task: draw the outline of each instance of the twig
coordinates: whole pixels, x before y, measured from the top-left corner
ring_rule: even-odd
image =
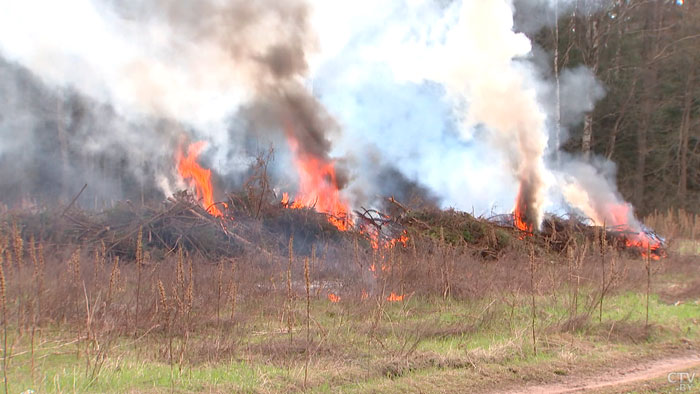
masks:
[[[409,212],[410,210],[397,201],[392,195],[391,197],[387,198],[387,200],[401,209],[405,212]]]
[[[536,311],[535,296],[535,270],[536,268],[534,252],[534,247],[531,242],[529,245],[530,249],[529,253],[530,267],[530,274],[531,296],[531,322],[532,340],[533,352],[536,357],[537,355],[536,339],[535,328]]]
[[[6,298],[6,284],[4,272],[1,263],[0,265],[0,307],[2,311],[3,331],[3,372],[5,393],[8,394],[9,392],[8,388],[7,367],[7,358],[8,360],[7,351],[7,325]]]
[[[649,321],[649,302],[651,286],[651,276],[650,253],[650,247],[647,242],[647,252],[645,256],[645,263],[647,274],[646,302],[646,310],[645,327],[648,327]]]
[[[63,217],[69,209],[73,206],[76,201],[86,188],[88,185],[86,182],[84,185],[76,196],[74,197],[70,203],[64,210],[60,216],[61,217]]]
[[[309,260],[307,257],[304,261],[306,290],[306,359],[304,373],[304,388],[308,387],[307,386],[308,369],[310,358],[309,350],[310,340],[310,279],[309,264]]]

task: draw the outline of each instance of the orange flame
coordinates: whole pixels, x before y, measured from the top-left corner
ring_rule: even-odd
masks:
[[[203,207],[212,215],[218,217],[224,216],[219,209],[214,205],[213,193],[213,189],[211,181],[211,170],[202,168],[197,162],[198,157],[206,146],[206,142],[200,141],[189,145],[187,149],[187,156],[184,155],[181,148],[176,152],[177,169],[179,174],[183,179],[189,181],[190,187],[194,189],[198,200],[201,200]]]
[[[340,301],[340,297],[332,293],[328,293],[328,298],[332,303],[336,303]]]
[[[407,247],[410,239],[406,230],[403,230],[399,237],[390,239],[385,241],[380,240],[380,235],[379,231],[376,227],[370,226],[362,226],[360,229],[360,233],[366,237],[370,243],[370,245],[373,249],[378,250],[380,249],[380,244],[383,249],[389,249],[393,248],[398,245],[405,247]]]
[[[392,291],[389,297],[387,297],[387,301],[392,302],[396,302],[403,301],[405,294],[400,296],[396,294],[393,292]]]
[[[407,247],[409,239],[409,238],[406,231],[404,230],[401,236],[398,237],[390,240],[387,246],[391,248],[395,247],[398,243],[399,244],[404,247]]]
[[[366,300],[369,296],[369,295],[365,289],[362,289],[361,296],[361,300]]]
[[[334,162],[325,160],[300,151],[298,141],[288,132],[288,141],[291,149],[294,154],[294,164],[299,174],[299,190],[293,202],[290,203],[288,194],[284,193],[281,203],[291,209],[312,208],[318,212],[327,214],[329,222],[341,231],[347,231],[351,225],[349,205],[340,195],[334,166]]]
[[[518,229],[525,232],[529,233],[533,233],[533,225],[528,223],[526,216],[527,207],[525,201],[521,197],[522,190],[520,190],[517,197],[513,215],[514,222],[514,226]]]
[[[360,233],[362,233],[367,238],[370,243],[370,245],[373,249],[378,250],[379,248],[379,232],[376,228],[372,227],[368,227],[368,228],[361,227],[360,229]]]
[[[376,227],[364,226],[360,226],[360,233],[364,235],[369,241],[371,246],[375,251],[379,251],[379,258],[381,261],[381,272],[387,272],[391,270],[391,262],[384,253],[384,251],[392,249],[398,245],[406,248],[410,239],[406,230],[403,231],[399,237],[386,240],[380,239],[380,232]],[[376,272],[377,267],[374,262],[367,268],[372,272]]]
[[[637,249],[644,258],[648,257],[654,260],[659,260],[664,254],[662,247],[661,242],[653,238],[639,228],[640,226],[636,224],[630,224],[630,221],[636,222],[632,214],[630,205],[626,203],[621,204],[611,204],[608,209],[609,215],[609,219],[612,220],[612,228],[619,231],[628,232],[625,236],[625,247],[630,248]]]

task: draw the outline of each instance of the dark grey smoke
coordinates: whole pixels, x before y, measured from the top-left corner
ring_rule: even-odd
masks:
[[[248,133],[257,134],[262,134],[266,132],[277,133],[288,133],[299,142],[301,152],[325,160],[329,160],[328,153],[331,147],[329,136],[340,133],[340,127],[319,102],[301,86],[295,83],[287,83],[280,86],[280,89],[270,89],[257,96],[255,101],[241,108],[235,117],[245,121]]]
[[[0,179],[1,201],[10,207],[67,203],[87,182],[88,186],[78,202],[85,206],[100,206],[118,199],[162,198],[157,175],[172,162],[172,149],[175,139],[168,122],[145,118],[139,123],[126,121],[118,116],[109,105],[98,103],[69,89],[49,88],[29,71],[18,65],[10,63],[0,57],[0,159]]]
[[[255,68],[252,72],[253,96],[250,102],[242,106],[233,117],[239,123],[243,123],[245,134],[265,139],[272,134],[272,141],[287,144],[280,136],[292,136],[299,144],[299,153],[328,161],[331,147],[330,137],[340,133],[340,127],[323,106],[299,81],[308,71],[306,53],[316,45],[309,22],[309,11],[307,2],[298,0],[279,1],[273,0],[247,1],[239,0],[220,3],[213,1],[201,1],[194,4],[162,0],[144,4],[131,4],[125,8],[120,4],[112,3],[113,8],[121,17],[147,25],[165,23],[176,35],[170,38],[175,46],[182,42],[199,42],[214,43],[224,49],[234,64],[242,63],[243,67],[252,64]],[[235,134],[242,131],[235,127],[229,131]],[[338,174],[340,180],[347,178],[343,174]],[[230,139],[236,140],[238,136],[234,135]]]
[[[250,142],[249,151],[260,150],[259,141],[269,141],[271,146],[280,147],[288,146],[290,138],[298,143],[297,156],[306,158],[312,157],[326,163],[334,161],[329,154],[331,147],[331,137],[337,136],[340,132],[340,127],[334,119],[317,100],[302,87],[294,83],[287,83],[283,89],[277,90],[270,90],[258,96],[255,101],[241,108],[234,117],[240,126],[232,130],[233,134],[245,133],[249,138],[245,139]],[[335,164],[336,184],[341,190],[348,184],[348,175],[347,168],[340,163]],[[286,189],[291,185],[287,179],[295,170],[288,168],[279,169],[275,171],[280,182]],[[281,163],[289,162],[294,159],[283,154],[279,154],[277,161]],[[287,150],[282,148],[282,153]]]
[[[307,2],[299,0],[258,0],[252,1],[238,0],[222,2],[211,0],[191,2],[177,2],[165,0],[154,0],[142,2],[126,2],[109,0],[106,4],[105,13],[113,13],[124,20],[138,23],[141,27],[159,24],[167,25],[175,34],[169,38],[174,46],[201,43],[215,44],[224,49],[233,60],[245,62],[256,59],[274,79],[285,79],[304,73],[307,67],[305,52],[314,41],[309,24],[309,11]],[[274,25],[267,24],[274,21]]]
[[[218,1],[176,2],[160,0],[142,2],[98,0],[93,3],[99,13],[99,17],[111,30],[136,40],[138,49],[146,49],[147,58],[136,56],[136,63],[112,70],[93,69],[90,77],[105,86],[85,89],[84,78],[63,70],[51,75],[44,63],[35,63],[19,54],[18,60],[27,62],[30,71],[17,64],[0,63],[0,149],[2,201],[15,204],[28,197],[41,197],[41,201],[68,200],[86,183],[90,185],[80,199],[84,203],[117,199],[161,198],[180,186],[174,173],[174,152],[182,141],[203,139],[212,142],[202,159],[220,173],[233,177],[241,175],[261,146],[240,146],[240,140],[273,141],[284,146],[289,135],[299,142],[301,153],[329,161],[330,136],[340,133],[340,127],[302,82],[308,71],[306,53],[317,45],[310,25],[307,2],[299,0]],[[193,102],[201,108],[188,108],[189,96],[198,97],[201,92],[207,98],[230,92],[241,92],[242,101],[232,103],[220,117],[222,127],[209,127],[207,122],[197,123],[197,110],[207,110],[207,103]],[[193,66],[183,85],[171,87],[156,78],[162,64],[173,68]],[[92,51],[74,55],[79,64],[93,64]],[[198,62],[200,52],[217,61],[211,64]],[[342,172],[337,178],[343,185],[347,178]],[[63,56],[63,47],[56,47],[53,51]],[[221,81],[222,86],[214,84],[212,95],[212,81]],[[236,183],[224,179],[223,184]]]
[[[439,203],[439,199],[430,190],[414,181],[408,179],[397,169],[389,166],[380,169],[377,175],[378,192],[383,196],[389,196],[393,197],[407,207],[412,208],[423,208],[427,207],[434,208],[438,207]]]

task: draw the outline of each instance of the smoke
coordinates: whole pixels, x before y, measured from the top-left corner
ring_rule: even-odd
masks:
[[[344,131],[343,138],[334,144],[342,154],[359,160],[360,173],[391,163],[407,178],[426,186],[438,196],[444,206],[454,206],[463,209],[510,211],[514,202],[524,208],[525,220],[539,225],[546,209],[558,211],[569,207],[587,214],[597,222],[613,223],[612,218],[605,218],[614,207],[625,205],[614,185],[614,171],[600,171],[613,165],[599,159],[593,164],[574,156],[563,156],[560,163],[550,157],[558,148],[547,138],[559,129],[561,143],[567,139],[569,128],[577,127],[606,91],[590,70],[583,66],[562,70],[560,77],[560,103],[557,109],[550,55],[532,45],[522,32],[533,33],[554,23],[555,6],[559,15],[575,12],[579,15],[589,15],[611,5],[610,1],[521,0],[509,1],[464,1],[441,2],[417,1],[391,1],[339,10],[336,5],[320,19],[333,30],[320,36],[322,59],[314,73],[314,86],[321,99],[339,119]],[[378,188],[369,179],[354,179],[362,193]],[[561,125],[555,125],[555,110],[560,112]],[[368,164],[367,151],[378,152]],[[333,9],[344,17],[333,19]],[[635,223],[631,215],[627,220],[616,223]]]
[[[340,133],[339,126],[331,115],[327,113],[324,107],[300,84],[293,82],[288,84],[281,84],[276,87],[280,89],[270,89],[263,92],[252,102],[242,107],[235,116],[246,125],[247,133],[258,136],[268,133],[274,134],[281,128],[287,135],[297,141],[302,152],[327,161],[331,146],[330,137],[337,137]]]
[[[544,215],[544,202],[546,183],[543,157],[547,146],[547,133],[545,127],[545,115],[538,104],[536,89],[536,75],[526,62],[517,62],[516,59],[527,55],[531,48],[529,41],[524,35],[513,32],[512,6],[505,1],[484,2],[480,1],[465,1],[462,6],[457,23],[447,34],[445,47],[439,49],[437,62],[447,65],[443,70],[430,70],[435,79],[444,83],[453,99],[459,102],[466,99],[469,105],[463,129],[481,124],[489,130],[496,146],[506,151],[512,170],[520,184],[518,205],[524,207],[525,219],[532,225],[539,225]],[[500,45],[492,45],[495,40]]]
[[[642,231],[642,226],[634,215],[633,208],[619,194],[615,185],[612,181],[615,177],[615,165],[609,161],[598,158],[591,163],[574,160],[567,161],[561,170],[558,182],[561,186],[561,191],[565,199],[582,214],[589,218],[596,224],[610,226],[625,225],[630,230],[637,232]]]
[[[0,0],[0,55],[9,61],[0,64],[3,77],[0,98],[0,160],[4,164],[2,190],[21,184],[17,198],[46,189],[76,190],[87,180],[94,192],[113,197],[153,194],[156,187],[165,195],[181,185],[174,171],[173,154],[184,138],[209,141],[204,162],[229,183],[248,169],[257,148],[269,144],[276,146],[278,183],[294,177],[293,155],[311,156],[325,163],[339,163],[338,183],[354,206],[378,206],[381,196],[420,194],[428,202],[482,213],[513,210],[514,201],[530,225],[540,224],[546,210],[572,206],[597,221],[609,222],[610,205],[624,205],[615,188],[608,162],[588,163],[568,155],[558,163],[547,157],[559,148],[550,142],[555,108],[549,56],[525,36],[554,22],[554,11],[590,13],[606,5],[607,1],[529,0],[434,0],[280,1],[205,0],[200,2],[77,0],[66,3]],[[605,91],[587,68],[563,70],[560,77],[561,123],[564,131],[577,125]]]
[[[0,47],[5,55],[20,62],[47,82],[62,86],[70,86],[100,101],[113,104],[117,110],[130,115],[134,113],[177,119],[200,127],[219,120],[253,95],[257,87],[274,84],[279,80],[293,77],[305,69],[304,52],[308,41],[305,4],[299,1],[218,2],[213,0],[187,4],[159,1],[139,2],[75,1],[59,5],[38,0],[23,2],[8,2],[4,8],[0,33],[3,38]]]
[[[601,83],[597,81],[591,70],[583,66],[579,66],[575,68],[562,70],[560,77],[561,125],[566,128],[578,125],[585,114],[593,110],[597,101],[603,98],[605,94],[605,90]]]
[[[412,1],[409,8],[402,2],[389,2],[371,12],[375,16],[349,14],[356,33],[343,40],[334,36],[328,44],[321,35],[321,45],[335,46],[333,60],[320,67],[315,82],[323,102],[338,115],[349,137],[338,145],[357,155],[357,141],[372,143],[409,178],[423,183],[443,199],[443,204],[465,209],[476,206],[482,213],[497,205],[499,210],[511,210],[518,184],[524,185],[522,195],[528,206],[528,221],[538,224],[543,215],[547,182],[543,158],[547,145],[546,115],[541,108],[537,96],[539,81],[535,69],[526,58],[532,49],[527,36],[513,32],[513,9],[508,1],[477,1],[466,0],[442,4],[431,1]]]
[[[195,97],[194,103],[164,103],[166,108],[179,108],[193,105],[200,114],[192,118],[174,111],[166,111],[170,116],[183,121],[188,121],[205,130],[212,125],[197,120],[219,121],[244,104],[246,110],[237,114],[254,127],[253,132],[262,134],[281,129],[298,140],[304,153],[327,160],[330,143],[326,133],[337,133],[337,125],[302,83],[307,71],[306,53],[315,49],[315,38],[308,20],[309,6],[306,2],[295,0],[282,2],[270,0],[252,2],[238,0],[226,2],[206,1],[193,4],[159,0],[145,3],[133,3],[126,7],[115,3],[113,10],[124,20],[134,23],[139,34],[162,30],[159,44],[166,52],[167,60],[155,59],[168,67],[184,64],[188,80],[183,88],[177,88],[176,97],[182,92],[186,98],[190,92],[213,95],[211,101],[204,97]],[[237,89],[243,92],[244,101],[223,101],[219,111],[208,115],[218,96],[224,97]],[[182,58],[172,65],[172,58]]]
[[[169,139],[171,124],[165,121],[142,119],[129,122],[117,115],[111,107],[96,102],[69,89],[54,89],[46,87],[25,69],[17,65],[0,60],[0,188],[3,192],[3,202],[31,204],[71,199],[87,181],[90,186],[82,195],[82,201],[91,205],[94,201],[153,195],[157,186],[152,184],[159,181],[157,174],[164,172],[169,165],[174,146]]]
[[[89,182],[93,190],[104,176],[88,176],[81,163],[69,163],[74,157],[93,156],[96,161],[108,156],[120,163],[119,170],[129,172],[141,184],[156,184],[166,194],[179,184],[173,170],[173,148],[187,135],[189,139],[203,139],[210,142],[208,160],[220,174],[234,176],[246,170],[252,155],[238,144],[246,135],[237,126],[242,120],[234,119],[243,106],[266,117],[267,128],[252,130],[261,139],[270,134],[290,133],[301,142],[305,152],[327,159],[330,142],[325,134],[338,130],[331,118],[303,84],[307,68],[306,53],[316,46],[308,21],[308,4],[302,1],[202,1],[195,3],[175,3],[166,1],[124,2],[78,0],[59,5],[54,2],[31,0],[26,2],[0,1],[0,55],[20,66],[8,65],[16,73],[25,73],[30,86],[42,92],[34,96],[19,89],[3,89],[2,104],[18,100],[30,101],[32,105],[17,106],[19,111],[11,111],[12,105],[3,105],[1,131],[23,134],[10,145],[4,137],[0,152],[33,151],[33,155],[16,166],[27,167],[34,160],[46,160],[38,144],[44,136],[66,140],[51,159],[55,170],[46,176],[60,184],[77,177],[74,183]],[[22,85],[18,74],[2,80],[9,85]],[[52,113],[34,108],[35,104],[64,110]],[[104,189],[104,196],[119,197],[123,194]],[[76,99],[67,101],[64,92],[69,92]],[[80,120],[75,122],[76,111]]]

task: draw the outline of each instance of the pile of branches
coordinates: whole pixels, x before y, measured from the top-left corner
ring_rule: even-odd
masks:
[[[156,206],[137,206],[126,200],[103,212],[84,211],[70,205],[61,211],[17,215],[12,221],[20,223],[24,236],[55,245],[84,244],[103,245],[106,250],[130,259],[135,257],[139,234],[152,256],[156,258],[170,254],[181,248],[213,260],[239,256],[247,251],[266,256],[273,260],[284,259],[288,252],[289,240],[293,239],[294,251],[308,255],[312,246],[321,243],[342,246],[342,240],[364,240],[366,247],[380,248],[395,245],[426,247],[439,243],[468,248],[485,258],[497,259],[508,249],[533,246],[546,252],[565,253],[570,246],[604,242],[620,251],[630,250],[637,254],[644,253],[629,242],[634,235],[620,229],[605,229],[577,216],[547,216],[538,232],[526,232],[516,228],[512,215],[498,215],[486,218],[463,212],[432,207],[409,208],[392,198],[388,198],[384,211],[365,209],[355,211],[354,228],[349,231],[340,231],[329,222],[327,215],[316,212],[313,208],[289,209],[268,189],[265,193],[249,193],[230,194],[226,202],[216,204],[224,214],[214,217],[192,194],[182,191]],[[649,231],[648,236],[662,246],[664,241]],[[658,256],[664,256],[663,247],[651,251]]]
[[[250,212],[240,208],[240,204],[234,204],[240,197],[230,195],[228,204],[221,204],[223,215],[218,217],[211,214],[192,194],[182,191],[155,206],[136,205],[127,200],[101,212],[83,210],[71,205],[60,211],[46,211],[35,214],[22,212],[7,220],[21,225],[23,237],[35,239],[49,245],[103,245],[107,251],[131,260],[135,257],[139,232],[147,250],[155,259],[173,253],[180,248],[213,260],[225,257],[237,257],[247,251],[278,259],[287,253],[288,241],[292,235],[300,252],[319,239],[328,235],[334,227],[327,223],[325,216],[312,210],[267,209],[261,220],[256,220]]]
[[[393,211],[394,215],[390,216],[374,210],[355,211],[362,225],[376,228],[383,240],[387,242],[401,234],[408,234],[414,243],[422,239],[431,239],[457,246],[464,246],[472,249],[487,258],[499,258],[508,247],[532,245],[540,250],[558,253],[565,253],[569,247],[586,243],[602,245],[603,243],[619,251],[636,255],[648,253],[636,244],[639,235],[622,228],[605,228],[595,225],[587,218],[574,215],[558,216],[548,214],[538,231],[529,232],[516,228],[513,214],[496,215],[489,217],[478,217],[465,212],[433,208],[411,209],[404,206],[393,198],[388,198],[388,211]],[[651,244],[659,246],[648,251],[655,258],[665,256],[664,240],[649,229],[644,229],[644,234]]]
[[[25,232],[36,233],[36,238],[55,243],[104,244],[106,249],[118,255],[133,258],[136,252],[136,240],[140,232],[145,244],[156,253],[170,254],[179,248],[198,252],[205,256],[233,256],[240,253],[247,241],[228,229],[233,226],[228,219],[215,217],[209,214],[196,200],[191,194],[181,192],[155,207],[133,205],[130,201],[121,202],[112,208],[101,212],[92,212],[70,207],[53,220],[52,227],[35,229],[30,223],[25,223]]]

